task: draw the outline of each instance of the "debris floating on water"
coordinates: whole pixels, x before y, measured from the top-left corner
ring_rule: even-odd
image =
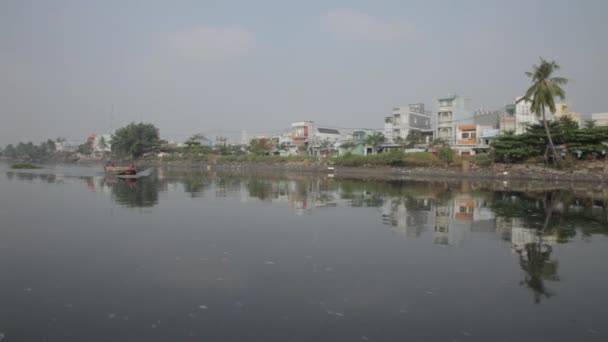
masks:
[[[109,319],[113,319],[117,316],[113,313],[110,313],[108,316]]]
[[[265,264],[269,265],[273,265],[276,263],[273,261],[266,261]]]
[[[204,310],[206,310],[208,307],[205,305],[199,305],[199,309]]]
[[[331,310],[327,310],[327,314],[333,316],[339,317],[343,317],[344,315],[343,313],[337,312]]]
[[[369,341],[369,337],[365,336],[361,336],[361,339],[365,341]]]

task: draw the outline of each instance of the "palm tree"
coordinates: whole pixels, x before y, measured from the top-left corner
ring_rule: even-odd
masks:
[[[381,133],[376,132],[366,137],[365,142],[366,144],[372,146],[373,150],[373,153],[376,153],[379,145],[383,143],[385,140],[385,136]]]
[[[542,116],[543,124],[545,128],[550,147],[554,156],[553,160],[557,164],[557,155],[546,119],[545,113],[546,107],[554,114],[556,110],[554,99],[558,96],[562,101],[565,97],[565,91],[559,86],[567,84],[568,80],[562,77],[552,77],[553,72],[559,70],[560,66],[554,61],[548,61],[540,57],[541,62],[540,65],[534,65],[532,72],[524,73],[531,78],[532,86],[527,90],[525,96],[518,101],[527,101],[531,102],[531,111],[538,116]]]

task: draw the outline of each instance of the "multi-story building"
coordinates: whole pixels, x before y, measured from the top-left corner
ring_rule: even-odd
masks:
[[[474,123],[481,126],[487,126],[495,128],[499,128],[499,118],[503,111],[494,110],[490,110],[481,108],[474,112]]]
[[[317,125],[312,121],[304,121],[292,123],[290,132],[291,138],[291,146],[294,153],[301,152],[305,152],[312,155],[316,155],[320,153],[322,149],[336,146],[336,144],[347,139],[349,135],[341,133],[338,129]]]
[[[514,112],[512,114],[506,111],[500,115],[499,118],[499,129],[501,134],[503,134],[507,132],[515,132],[516,130],[516,122]]]
[[[521,96],[516,98],[514,102],[507,103],[505,107],[507,115],[511,116],[510,120],[503,120],[504,123],[509,123],[509,128],[513,128],[512,131],[517,135],[525,133],[529,126],[540,123],[541,118],[531,111],[531,102],[523,100]],[[555,117],[547,107],[545,111],[545,116],[547,120],[553,120]],[[506,127],[500,127],[501,132],[507,131]],[[510,121],[515,122],[512,126]]]
[[[595,113],[591,114],[591,120],[594,121],[595,125],[598,126],[608,126],[608,112],[604,113]]]
[[[425,107],[423,103],[417,103],[393,108],[392,115],[385,117],[384,135],[389,143],[393,143],[400,139],[405,140],[409,134],[411,130],[417,130],[422,132],[422,139],[421,143],[429,143],[433,138],[433,131],[431,121],[432,121],[431,112],[425,110]]]
[[[474,123],[474,117],[471,109],[471,100],[457,95],[451,95],[447,97],[438,99],[437,104],[438,109],[437,116],[437,133],[436,137],[445,141],[452,146],[458,139],[457,136],[457,125]]]
[[[456,127],[456,141],[451,143],[452,149],[456,151],[460,155],[473,155],[479,152],[487,151],[491,142],[499,133],[498,129],[494,128],[494,126],[483,126],[475,124],[458,124]]]

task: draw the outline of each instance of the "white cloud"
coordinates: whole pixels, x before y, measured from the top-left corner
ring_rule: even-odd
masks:
[[[174,33],[169,36],[169,47],[171,51],[179,56],[184,58],[208,61],[219,61],[234,56],[243,54],[255,47],[255,40],[253,35],[248,31],[240,27],[226,27],[222,28],[204,27],[199,27],[180,32]]]
[[[403,17],[397,17],[375,18],[365,13],[349,9],[336,9],[327,13],[324,18],[324,23],[327,29],[332,33],[338,36],[345,36],[351,39],[362,40],[366,40],[387,41],[413,37],[415,30],[413,22]]]

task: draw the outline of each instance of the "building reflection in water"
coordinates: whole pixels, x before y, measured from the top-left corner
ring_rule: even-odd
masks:
[[[159,192],[183,192],[193,199],[206,196],[224,197],[233,196],[243,202],[254,201],[284,205],[292,210],[295,215],[314,215],[317,211],[348,207],[377,208],[379,221],[389,227],[394,236],[405,239],[429,239],[429,243],[450,246],[464,246],[474,235],[508,243],[523,272],[520,284],[532,290],[536,303],[553,295],[546,282],[559,280],[558,262],[551,253],[557,244],[566,243],[579,234],[583,237],[599,234],[608,235],[608,191],[551,190],[537,189],[528,183],[516,192],[489,186],[486,190],[471,182],[380,182],[341,180],[304,176],[284,178],[246,177],[238,175],[220,175],[202,172],[171,172],[160,169],[156,174],[136,181],[107,178],[102,175],[74,178],[83,180],[90,191],[108,193],[114,202],[125,207],[153,207],[159,204]],[[53,175],[6,172],[8,180],[32,182],[38,180],[49,183],[66,182],[65,178]]]

